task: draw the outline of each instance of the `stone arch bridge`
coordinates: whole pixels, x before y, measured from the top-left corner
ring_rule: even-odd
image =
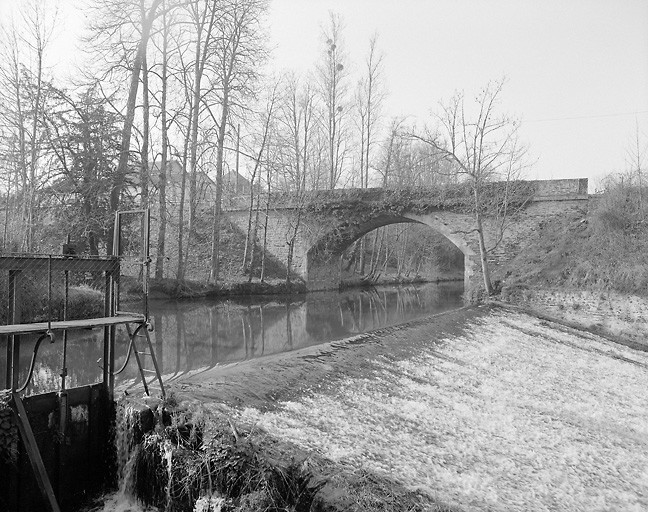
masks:
[[[288,267],[289,258],[291,273],[303,279],[310,291],[338,288],[341,281],[341,254],[355,241],[367,233],[382,226],[398,223],[418,223],[426,225],[442,234],[464,253],[464,281],[467,286],[482,279],[477,236],[475,232],[470,195],[465,185],[432,190],[420,189],[342,189],[308,192],[299,197],[285,194],[271,194],[267,227],[267,252]],[[491,216],[486,217],[484,228],[487,247],[496,247],[488,255],[489,262],[494,270],[516,256],[544,220],[559,216],[585,216],[588,207],[587,178],[517,182],[516,200],[506,203],[514,206],[503,227],[499,220]],[[249,211],[242,197],[224,207],[224,214],[243,232],[248,231]],[[488,197],[495,198],[501,195],[506,184],[493,184]],[[498,205],[494,198],[491,210]],[[292,247],[292,257],[288,256]]]

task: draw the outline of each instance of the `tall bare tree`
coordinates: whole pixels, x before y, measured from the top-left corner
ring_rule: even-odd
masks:
[[[145,59],[152,28],[155,20],[160,14],[159,9],[163,0],[140,0],[136,3],[132,0],[108,0],[94,6],[96,18],[96,22],[92,25],[93,35],[91,41],[97,42],[105,52],[111,48],[123,48],[125,53],[121,58],[129,71],[129,87],[124,112],[124,122],[122,130],[120,155],[113,177],[110,200],[111,211],[116,212],[119,208],[121,197],[128,173],[131,156],[131,139],[136,110],[140,76]],[[127,34],[133,38],[131,48],[121,36],[125,38]],[[109,244],[108,250],[112,251],[112,244]]]
[[[342,36],[343,24],[340,16],[330,12],[328,26],[324,29],[323,34],[325,41],[325,50],[322,61],[318,64],[318,74],[320,93],[324,104],[325,114],[323,122],[326,135],[328,176],[328,188],[335,188],[342,174],[346,154],[348,105],[348,82],[349,72],[347,68],[347,59]]]
[[[169,74],[169,44],[171,25],[170,15],[166,10],[166,0],[163,0],[162,8],[163,10],[161,36],[161,62],[160,85],[161,94],[159,106],[161,121],[160,131],[161,135],[160,161],[158,179],[158,231],[155,267],[155,276],[158,280],[164,277],[164,267],[166,248],[167,211],[167,170],[169,151],[168,121],[167,106]]]
[[[520,145],[518,138],[519,123],[507,116],[498,113],[498,105],[505,80],[488,83],[476,96],[473,112],[466,106],[463,94],[457,94],[447,103],[441,105],[441,113],[438,117],[439,124],[437,132],[414,136],[432,147],[449,166],[452,173],[466,180],[470,187],[472,202],[471,210],[474,218],[475,226],[472,232],[476,233],[485,290],[488,295],[494,294],[487,254],[495,248],[486,246],[484,215],[492,214],[499,216],[500,235],[494,242],[495,246],[502,240],[506,220],[513,211],[510,188],[519,177],[525,166],[526,148]],[[488,195],[494,190],[488,187],[488,182],[504,181],[503,195],[496,200]]]
[[[21,250],[30,251],[34,249],[33,231],[35,222],[34,215],[35,198],[38,186],[38,171],[41,146],[44,134],[43,121],[46,62],[46,53],[56,27],[58,15],[57,3],[49,4],[41,0],[30,0],[22,3],[19,18],[4,19],[0,22],[1,74],[0,98],[3,126],[12,141],[12,152],[17,157],[15,163],[18,174],[14,180],[15,185],[20,184],[20,189],[15,191],[20,194],[21,225],[18,231],[21,235]]]
[[[375,133],[380,113],[380,108],[385,96],[382,82],[383,62],[383,55],[377,48],[377,34],[370,39],[368,56],[366,57],[364,73],[359,82],[356,93],[356,99],[361,142],[360,147],[360,188],[367,188],[369,183],[369,174],[371,151],[375,141]]]
[[[221,3],[223,9],[215,24],[216,58],[213,63],[213,80],[210,84],[213,88],[217,97],[217,102],[220,112],[214,112],[212,105],[206,105],[216,123],[216,190],[214,203],[214,219],[212,233],[212,247],[210,281],[217,282],[219,278],[220,230],[222,211],[222,200],[224,156],[228,123],[234,114],[246,111],[244,100],[254,95],[260,66],[266,56],[263,35],[261,29],[264,15],[267,9],[266,0],[226,0]]]

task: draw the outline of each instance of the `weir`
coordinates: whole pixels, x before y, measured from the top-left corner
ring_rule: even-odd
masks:
[[[149,239],[150,217],[148,209],[116,213],[112,256],[77,256],[69,244],[63,245],[63,254],[53,255],[0,255],[0,297],[4,303],[0,315],[0,336],[6,344],[4,371],[4,390],[0,391],[0,482],[0,509],[19,512],[39,510],[71,510],[104,489],[113,454],[110,440],[114,411],[115,376],[124,370],[133,354],[139,370],[139,375],[147,396],[155,388],[164,397],[164,389],[149,333],[152,329],[148,316]],[[79,385],[68,377],[69,351],[71,342],[101,345],[99,382]],[[138,279],[141,284],[141,301],[128,304],[128,312],[120,308],[120,281],[123,263],[139,266]],[[124,218],[136,219],[137,248],[127,261],[123,250],[122,237]],[[55,346],[60,370],[59,375],[48,374],[38,362],[44,357],[43,344]],[[124,329],[130,340],[124,363],[116,365],[115,342],[117,329]],[[46,381],[57,391],[39,392],[39,381]]]

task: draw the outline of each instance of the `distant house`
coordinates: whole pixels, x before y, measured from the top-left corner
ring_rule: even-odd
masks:
[[[166,189],[165,191],[168,205],[172,205],[179,206],[181,197],[182,187],[182,166],[180,162],[176,160],[168,160],[166,168]],[[212,204],[216,196],[216,184],[205,172],[198,172],[196,184],[198,204],[205,203]],[[158,195],[160,179],[160,162],[156,161],[149,164],[151,185],[150,186],[150,196],[157,199]],[[185,208],[188,208],[189,202],[190,177],[188,172],[185,178]]]
[[[179,205],[182,186],[182,164],[176,160],[171,160],[167,163],[166,178],[166,192],[168,203]],[[250,191],[250,181],[235,171],[224,173],[222,196],[224,202],[238,196],[247,196]],[[216,197],[216,182],[204,172],[197,172],[197,191],[199,203],[213,204]],[[160,162],[154,162],[149,164],[151,180],[150,191],[151,196],[157,196],[159,188]],[[185,199],[188,203],[189,185],[189,172],[186,176]]]
[[[235,171],[231,171],[223,175],[223,196],[228,198],[230,197],[245,196],[249,195],[251,187],[250,181]]]

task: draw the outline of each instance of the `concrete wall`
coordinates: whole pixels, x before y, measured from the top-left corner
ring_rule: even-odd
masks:
[[[469,214],[447,210],[438,210],[423,214],[405,211],[398,214],[385,212],[363,221],[350,222],[333,214],[327,215],[321,211],[315,216],[302,212],[298,219],[297,209],[282,207],[271,210],[268,225],[268,251],[286,265],[290,244],[298,222],[297,235],[294,239],[293,259],[291,270],[305,280],[310,290],[333,289],[339,285],[341,274],[339,255],[347,246],[368,232],[378,227],[394,223],[413,222],[424,224],[441,233],[459,248],[465,254],[465,284],[479,283],[482,279],[477,238],[474,230],[474,218]],[[557,216],[587,214],[587,179],[537,181],[537,194],[524,210],[509,219],[502,237],[497,222],[485,220],[486,247],[498,246],[489,254],[489,261],[494,271],[516,256],[542,221]],[[247,211],[235,210],[225,213],[244,231],[247,225]],[[321,247],[332,247],[328,252]]]

